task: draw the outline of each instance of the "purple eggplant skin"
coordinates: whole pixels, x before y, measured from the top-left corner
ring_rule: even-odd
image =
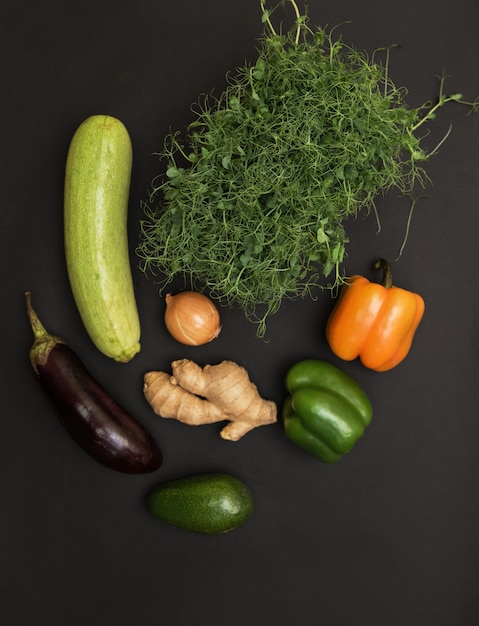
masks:
[[[61,423],[80,447],[97,461],[114,470],[129,474],[136,474],[152,472],[159,468],[163,460],[162,453],[155,439],[124,409],[119,405],[89,373],[81,360],[61,338],[50,335],[43,326],[32,307],[30,293],[26,291],[27,312],[34,336],[34,342],[30,351],[30,360],[37,379],[50,402]]]

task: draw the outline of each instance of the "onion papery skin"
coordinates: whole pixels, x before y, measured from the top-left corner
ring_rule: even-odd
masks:
[[[177,294],[167,294],[165,298],[166,306],[164,321],[167,329],[174,339],[183,344],[191,346],[199,346],[210,342],[218,336],[221,330],[220,316],[218,310],[212,301],[205,295],[199,292],[189,291],[184,291]]]

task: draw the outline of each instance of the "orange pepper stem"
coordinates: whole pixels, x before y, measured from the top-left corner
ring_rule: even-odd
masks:
[[[383,259],[378,259],[374,264],[374,269],[383,269],[383,274],[382,285],[387,289],[391,288],[393,284],[392,279],[392,272],[391,267],[389,262]]]

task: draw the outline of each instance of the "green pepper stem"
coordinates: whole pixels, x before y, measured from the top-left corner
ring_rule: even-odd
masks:
[[[391,288],[393,284],[392,277],[392,270],[390,264],[387,260],[383,259],[378,259],[374,264],[374,269],[383,269],[383,276],[381,284],[387,289]]]

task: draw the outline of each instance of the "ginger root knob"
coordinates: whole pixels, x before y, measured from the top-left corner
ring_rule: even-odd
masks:
[[[237,441],[248,432],[258,426],[275,423],[277,419],[277,405],[272,401],[266,400],[261,397],[255,385],[250,380],[247,372],[243,367],[232,361],[224,361],[216,365],[199,366],[188,358],[172,362],[172,375],[162,372],[147,372],[144,377],[144,395],[154,412],[161,417],[175,419],[189,425],[209,424],[224,421],[230,422],[220,432],[222,439]]]

